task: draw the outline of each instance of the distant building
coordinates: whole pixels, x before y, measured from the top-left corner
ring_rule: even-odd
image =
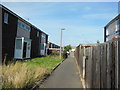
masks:
[[[48,50],[48,54],[51,54],[53,50],[54,51],[58,54],[59,54],[60,50],[60,46],[51,42],[48,42],[48,48],[47,46]]]
[[[117,16],[107,24],[104,28],[104,42],[113,40],[114,39],[120,39],[120,14]]]
[[[0,5],[0,9],[2,9],[2,13],[1,12],[0,14],[2,14],[2,18],[3,19],[0,19],[2,23],[2,57],[4,60],[4,56],[7,55],[7,60],[18,59],[22,59],[33,58],[39,56],[46,55],[47,53],[47,49],[48,35],[36,27],[19,16],[4,6],[2,5]]]
[[[48,48],[60,48],[60,46],[51,42],[48,42]]]
[[[76,51],[75,50],[75,48],[73,48],[69,51],[72,52]]]

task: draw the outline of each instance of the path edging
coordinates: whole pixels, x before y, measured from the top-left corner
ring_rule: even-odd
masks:
[[[85,85],[86,87],[85,82],[80,73],[80,70],[78,65],[77,60],[74,55],[75,60],[77,67],[80,79],[80,80],[82,83],[83,88],[86,88]]]
[[[34,90],[40,86],[38,85],[40,85],[53,73],[58,67],[59,66],[66,60],[64,58],[64,60],[60,62],[57,66],[52,69],[51,73],[45,76],[44,77],[43,79],[37,82],[36,83],[32,88],[31,90]]]

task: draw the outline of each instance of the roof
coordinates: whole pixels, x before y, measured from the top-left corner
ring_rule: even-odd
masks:
[[[120,19],[120,14],[117,16],[108,23],[105,27],[107,27],[115,21],[119,19]]]
[[[60,46],[52,42],[48,41],[48,43],[53,44],[57,46]]]
[[[24,19],[19,16],[12,11],[7,8],[1,4],[0,3],[0,8],[1,8],[7,11],[11,14],[18,18],[18,19],[31,26],[37,29],[43,33],[47,35],[49,34],[46,34],[46,33],[42,31],[38,28]]]

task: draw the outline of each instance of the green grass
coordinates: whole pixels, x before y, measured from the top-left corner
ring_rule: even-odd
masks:
[[[59,64],[62,60],[60,59],[55,58],[50,56],[46,57],[36,58],[29,61],[25,61],[23,62],[30,66],[39,66],[43,68],[50,69],[52,69]]]
[[[1,69],[2,67],[2,88],[24,88],[33,86],[35,83],[36,82],[44,78],[44,76],[50,74],[52,69],[59,64],[62,60],[58,58],[60,57],[58,56],[48,56],[46,57],[37,58],[27,61],[22,61],[24,62],[17,61],[16,63],[12,63],[6,66],[7,65],[0,66]]]

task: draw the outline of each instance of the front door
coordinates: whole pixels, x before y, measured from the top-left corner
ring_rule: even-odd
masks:
[[[24,42],[23,51],[23,58],[26,58],[26,52],[27,46],[27,42]]]

